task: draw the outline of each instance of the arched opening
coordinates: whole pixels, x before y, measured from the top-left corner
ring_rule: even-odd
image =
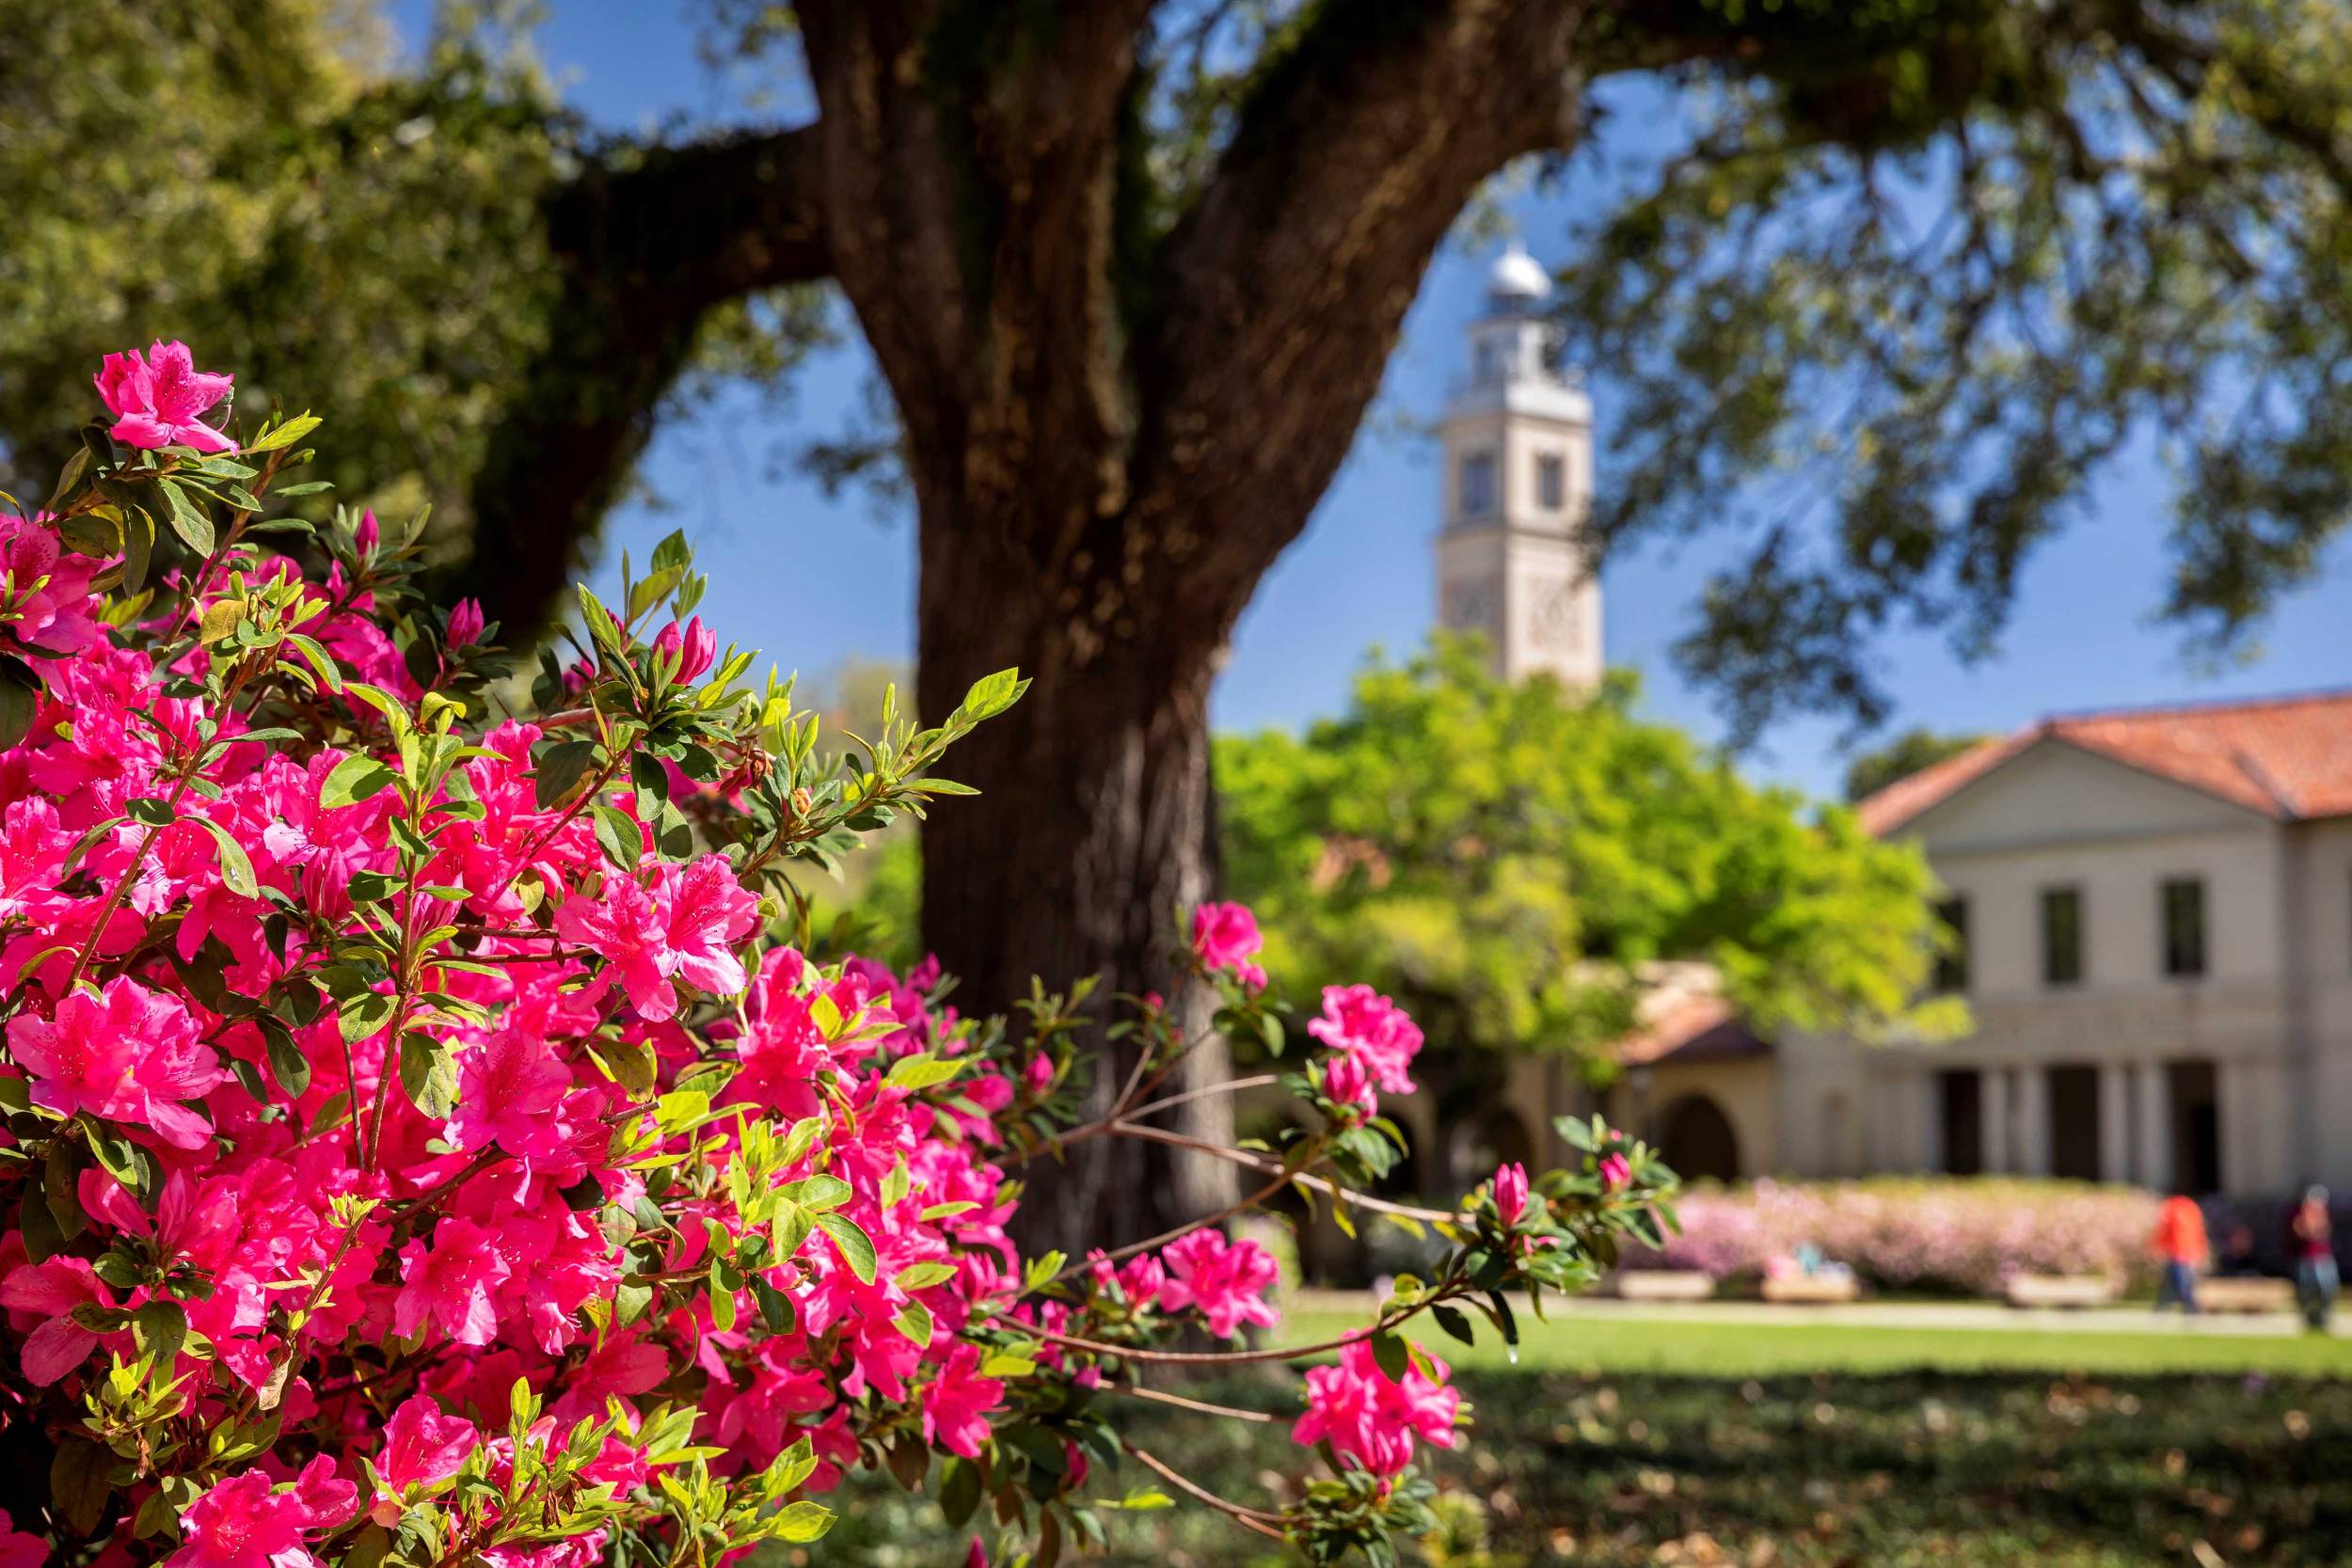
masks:
[[[1710,1179],[1727,1182],[1738,1179],[1740,1171],[1737,1137],[1728,1117],[1710,1097],[1693,1093],[1676,1101],[1665,1114],[1660,1144],[1665,1162],[1684,1180]]]

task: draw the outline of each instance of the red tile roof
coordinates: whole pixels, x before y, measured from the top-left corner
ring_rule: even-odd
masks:
[[[1669,1060],[1681,1062],[1770,1054],[1771,1043],[1754,1033],[1729,1003],[1716,996],[1695,996],[1676,1004],[1647,1026],[1616,1041],[1612,1052],[1617,1061],[1628,1067],[1653,1065]]]
[[[2092,713],[2048,718],[2011,736],[1985,743],[1888,785],[1859,802],[1857,811],[1864,828],[1874,834],[1891,833],[2042,739],[2058,739],[2284,821],[2352,815],[2352,689],[2264,700]]]

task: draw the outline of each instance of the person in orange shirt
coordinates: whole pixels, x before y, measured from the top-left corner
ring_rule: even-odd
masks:
[[[2150,1250],[2161,1260],[2162,1275],[2156,1306],[2159,1312],[2169,1304],[2178,1304],[2185,1315],[2197,1313],[2197,1275],[2208,1259],[2209,1246],[2203,1214],[2196,1200],[2177,1191],[2161,1205]]]

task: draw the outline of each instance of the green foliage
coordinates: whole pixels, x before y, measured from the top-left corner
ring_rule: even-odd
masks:
[[[1852,804],[1900,780],[1971,749],[1988,737],[1978,734],[1943,735],[1925,728],[1913,728],[1872,749],[1856,755],[1848,767],[1844,781],[1844,799]]]
[[[2342,309],[2352,173],[2343,87],[2352,77],[2352,12],[2335,0],[2230,0],[2198,8],[1910,0],[1865,8],[1806,3],[1669,7],[1644,25],[1718,37],[1691,103],[1699,121],[1692,150],[1590,227],[1565,275],[1560,314],[1579,358],[1618,372],[1616,460],[1596,520],[1611,542],[1743,524],[1756,543],[1705,590],[1703,621],[1679,652],[1749,728],[1796,707],[1882,719],[1886,698],[1866,650],[1892,626],[1943,627],[1964,657],[1994,644],[2031,552],[2078,513],[2101,473],[2156,460],[2180,475],[2165,611],[2213,651],[2242,649],[2263,610],[2312,573],[2352,508],[2352,315]]]
[[[1375,663],[1359,679],[1348,711],[1297,737],[1277,732],[1220,740],[1216,759],[1231,892],[1253,906],[1268,933],[1269,968],[1295,984],[1359,974],[1399,998],[1438,1047],[1586,1051],[1628,1030],[1648,965],[1694,958],[1717,965],[1729,994],[1768,1024],[1872,1027],[1904,1015],[1929,953],[1928,869],[1913,848],[1873,842],[1840,807],[1813,810],[1791,791],[1755,788],[1679,731],[1634,717],[1635,688],[1622,676],[1587,701],[1543,678],[1514,686],[1491,676],[1478,645],[1443,639],[1403,666]]]

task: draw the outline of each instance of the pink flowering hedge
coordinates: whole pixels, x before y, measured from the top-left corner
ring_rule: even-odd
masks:
[[[2155,1221],[2156,1197],[2137,1188],[2024,1180],[1883,1178],[1851,1181],[1787,1183],[1767,1180],[1730,1189],[1704,1188],[1685,1192],[1674,1203],[1681,1229],[1660,1247],[1629,1250],[1626,1266],[1691,1269],[1722,1280],[1758,1279],[1810,1243],[1828,1261],[1845,1263],[1866,1281],[1883,1288],[1994,1294],[2017,1274],[2100,1275],[2135,1285],[2146,1283],[2151,1263],[2144,1249]]]
[[[1377,1096],[1407,1090],[1420,1032],[1385,997],[1334,987],[1302,1032],[1265,988],[1248,911],[1209,905],[1169,944],[1226,1033],[1309,1042],[1282,1080],[1311,1115],[1275,1148],[1195,1148],[1248,1172],[1248,1187],[1435,1231],[1448,1250],[1360,1330],[1317,1347],[1279,1342],[1271,1258],[1225,1229],[1250,1203],[1079,1259],[1020,1256],[1007,1233],[1025,1164],[1083,1138],[1150,1136],[1188,1044],[1159,1000],[1044,993],[1017,1023],[958,1015],[936,970],[808,958],[796,875],[959,788],[934,770],[955,740],[1022,697],[1014,672],[985,678],[930,728],[901,718],[836,756],[781,684],[692,616],[704,584],[673,537],[609,608],[583,591],[569,644],[520,673],[477,609],[421,598],[414,546],[367,515],[296,516],[315,417],[230,418],[230,381],[165,343],[105,360],[95,420],[43,509],[0,515],[0,1440],[50,1465],[0,1466],[0,1568],[45,1560],[209,1568],[715,1562],[826,1529],[825,1495],[853,1467],[884,1468],[973,1530],[973,1559],[1048,1562],[1100,1539],[1097,1509],[1187,1499],[1316,1560],[1393,1561],[1389,1538],[1427,1522],[1419,1449],[1459,1441],[1447,1368],[1396,1331],[1418,1312],[1458,1338],[1516,1332],[1504,1291],[1583,1286],[1626,1241],[1653,1239],[1669,1172],[1597,1124],[1571,1127],[1581,1164],[1532,1179],[1515,1165],[1453,1208],[1416,1209],[1357,1196],[1400,1152]],[[1213,1495],[1127,1438],[1120,1416],[1185,1368],[1337,1354],[1306,1374],[1295,1435],[1321,1475],[1280,1508]],[[1116,1048],[1122,1086],[1106,1116],[1079,1119],[1093,1062]]]

